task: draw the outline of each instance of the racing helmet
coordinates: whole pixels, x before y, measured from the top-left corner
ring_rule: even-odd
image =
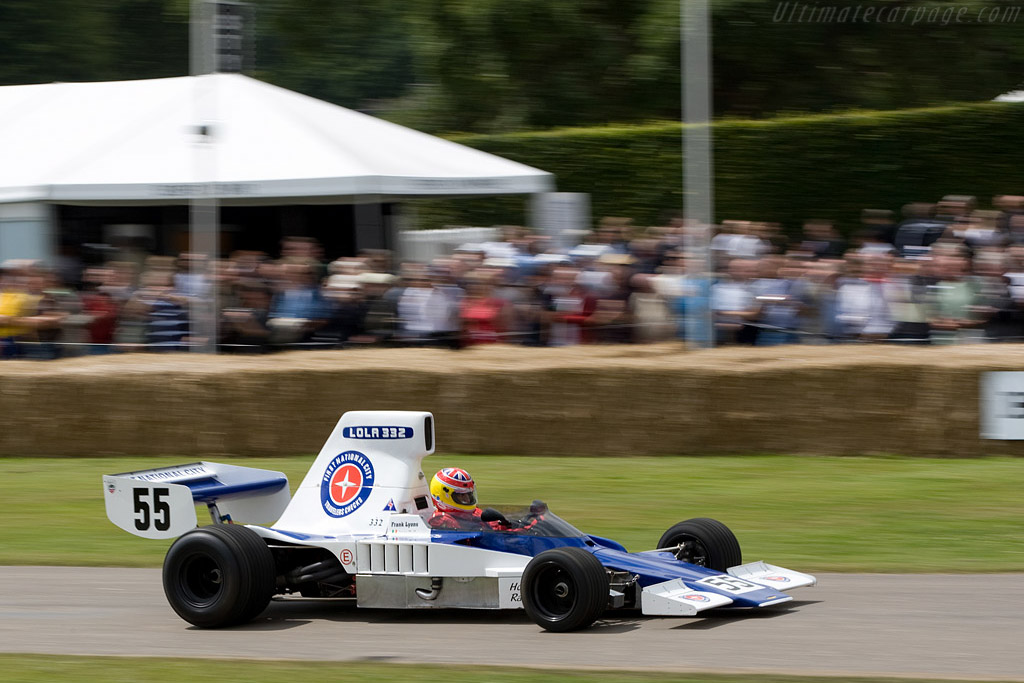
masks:
[[[474,479],[465,470],[458,468],[444,468],[436,473],[430,483],[430,492],[436,508],[442,512],[457,511],[471,512],[475,510],[477,502]]]

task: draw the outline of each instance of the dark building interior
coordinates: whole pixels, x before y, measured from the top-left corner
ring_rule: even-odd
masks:
[[[375,248],[394,249],[392,226],[398,209],[395,203],[371,204],[220,206],[220,256],[226,256],[236,250],[258,250],[277,258],[282,238],[288,236],[309,236],[319,240],[327,258],[355,255],[360,249]],[[91,206],[58,205],[56,209],[60,244],[65,248],[79,250],[83,261],[102,260],[104,250],[110,248],[113,234],[129,234],[145,249],[154,253],[172,255],[189,250],[189,205]],[[126,233],[110,226],[132,226]]]

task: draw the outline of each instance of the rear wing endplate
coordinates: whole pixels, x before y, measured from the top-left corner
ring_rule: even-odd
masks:
[[[233,521],[267,524],[276,521],[291,500],[287,478],[282,472],[211,462],[196,462],[164,468],[138,471],[103,476],[107,517],[117,526],[142,538],[167,539],[182,535],[197,525],[196,504],[207,504],[214,522]]]

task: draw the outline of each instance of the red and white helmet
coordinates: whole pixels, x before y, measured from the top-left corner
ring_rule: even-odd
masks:
[[[436,509],[443,512],[459,511],[470,512],[476,509],[477,503],[474,480],[465,470],[458,468],[444,468],[436,473],[430,482],[430,492]]]

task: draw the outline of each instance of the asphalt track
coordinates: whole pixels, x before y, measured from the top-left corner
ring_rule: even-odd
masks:
[[[158,569],[0,567],[0,652],[19,653],[383,661],[421,663],[459,663],[546,667],[823,675],[855,675],[1024,681],[1024,574],[980,575],[819,575],[819,586],[793,592],[796,600],[776,609],[742,613],[719,611],[697,618],[654,618],[631,612],[607,617],[587,631],[567,634],[545,633],[519,612],[359,610],[324,601],[276,600],[258,620],[241,628],[204,632],[180,620],[165,603]]]

